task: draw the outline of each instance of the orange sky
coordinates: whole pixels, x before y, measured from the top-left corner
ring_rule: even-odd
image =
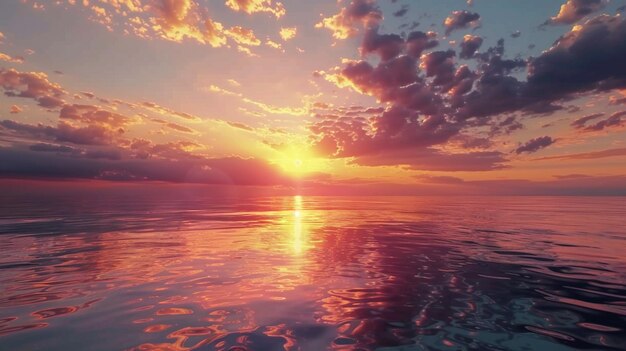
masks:
[[[452,3],[360,0],[315,2],[259,0],[194,1],[190,0],[157,0],[25,1],[0,4],[0,162],[1,178],[155,181],[321,188],[334,189],[345,187],[400,189],[482,192],[493,186],[540,193],[549,189],[586,189],[591,193],[613,194],[625,192],[626,64],[626,25],[617,2],[548,2],[539,6],[498,4],[489,2]]]

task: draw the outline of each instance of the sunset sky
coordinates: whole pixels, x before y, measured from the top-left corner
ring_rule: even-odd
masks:
[[[626,194],[626,2],[602,0],[520,1],[462,1],[354,0],[350,1],[256,0],[17,0],[0,2],[0,177],[7,179],[145,181],[268,186],[312,193],[337,192],[415,193]]]

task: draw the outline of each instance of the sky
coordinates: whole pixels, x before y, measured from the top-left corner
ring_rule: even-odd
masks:
[[[156,182],[256,186],[306,193],[447,194],[545,194],[626,195],[626,2],[613,0],[473,1],[342,0],[338,1],[258,0],[63,0],[47,1],[18,0],[0,2],[0,178],[5,179],[86,182]]]

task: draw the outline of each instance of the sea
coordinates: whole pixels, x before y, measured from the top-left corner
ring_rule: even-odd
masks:
[[[454,196],[315,196],[260,193],[240,188],[165,186],[127,186],[111,187],[94,185],[72,190],[66,188],[24,187],[0,193],[0,350],[178,351],[183,350],[286,350],[450,350],[626,350],[626,197]]]

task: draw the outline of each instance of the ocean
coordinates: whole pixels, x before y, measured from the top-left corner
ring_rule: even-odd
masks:
[[[103,188],[96,186],[88,189],[68,190],[15,189],[0,196],[0,350],[228,350],[626,350],[626,197],[453,197],[280,196],[213,187],[153,186]]]

